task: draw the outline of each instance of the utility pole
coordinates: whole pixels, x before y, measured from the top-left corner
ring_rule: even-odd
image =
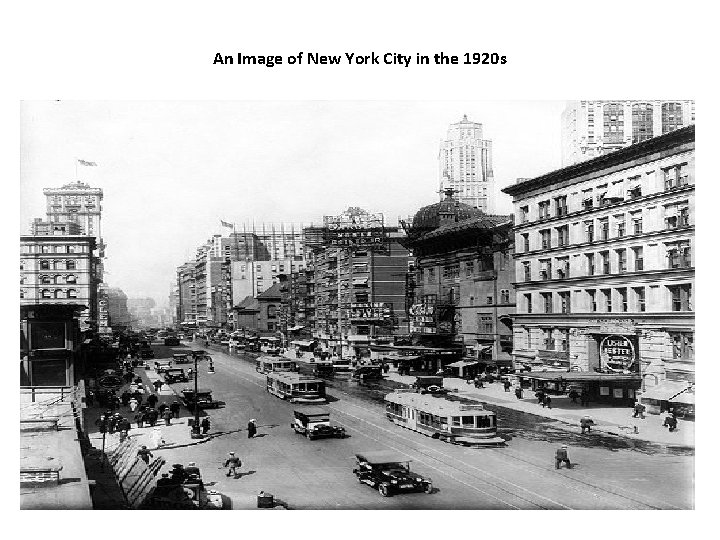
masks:
[[[199,411],[198,398],[198,373],[197,356],[194,356],[194,414],[195,412],[194,422],[191,434],[191,439],[195,439],[204,438],[200,431]]]

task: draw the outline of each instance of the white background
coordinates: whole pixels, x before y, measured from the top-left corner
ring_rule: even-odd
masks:
[[[714,267],[715,241],[707,234],[718,227],[710,221],[717,211],[716,125],[717,18],[704,2],[499,2],[492,4],[477,2],[270,2],[247,5],[240,2],[23,2],[3,9],[2,20],[2,175],[6,192],[6,289],[3,328],[6,347],[9,411],[15,412],[16,366],[9,362],[17,342],[17,236],[19,188],[19,109],[21,100],[463,100],[521,100],[695,98],[699,139],[697,224],[699,229],[698,334],[699,425],[714,422],[717,380],[714,313],[716,289],[702,274]],[[228,537],[300,537],[334,536],[386,538],[399,535],[426,538],[448,537],[615,538],[672,538],[710,535],[712,523],[701,519],[713,511],[715,440],[698,428],[698,513],[591,513],[389,512],[297,513],[127,514],[111,513],[18,513],[15,442],[8,442],[7,477],[3,507],[15,515],[5,527],[29,537],[101,536],[109,538],[179,536]],[[279,66],[274,68],[212,65],[214,54],[296,54],[299,50],[330,54],[384,52],[420,53],[486,51],[507,55],[509,62],[501,66]],[[9,433],[15,434],[15,417],[6,423]]]

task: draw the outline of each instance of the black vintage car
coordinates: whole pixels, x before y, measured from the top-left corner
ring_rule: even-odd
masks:
[[[431,480],[410,471],[408,460],[391,452],[381,451],[373,451],[355,455],[357,461],[356,467],[353,471],[359,482],[365,483],[378,490],[383,497],[389,497],[395,494],[407,492],[419,492],[432,493],[433,489]]]
[[[164,373],[164,379],[167,384],[175,383],[180,382],[188,382],[188,378],[186,373],[184,369],[180,368],[167,368]]]
[[[207,354],[206,351],[202,350],[193,350],[189,353],[191,354],[193,359],[201,360],[205,359]]]
[[[346,433],[343,427],[331,425],[329,411],[321,407],[309,407],[294,411],[294,420],[291,426],[295,432],[306,436],[310,440],[325,437],[333,437],[346,438]]]
[[[221,402],[213,399],[211,390],[203,389],[198,390],[197,395],[193,389],[186,388],[181,391],[183,401],[186,407],[191,410],[194,410],[196,402],[199,409],[210,408],[220,408]]]

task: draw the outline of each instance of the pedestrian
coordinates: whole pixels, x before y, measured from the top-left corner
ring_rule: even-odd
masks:
[[[503,383],[505,393],[506,392],[510,392],[511,384],[509,380],[505,379]]]
[[[152,383],[154,388],[155,388],[155,392],[159,392],[163,385],[163,382],[158,379],[159,380],[156,380]]]
[[[104,434],[108,431],[109,423],[109,417],[107,413],[103,413],[95,422],[98,427],[100,433]]]
[[[151,451],[146,448],[148,447],[144,445],[137,451],[137,456],[143,460],[146,464],[149,464],[150,458],[154,456],[153,455]]]
[[[388,363],[383,363],[382,368],[384,374],[386,374],[388,373],[390,368]]]
[[[124,407],[127,407],[131,396],[130,392],[126,390],[122,392],[121,397],[121,402]]]
[[[166,409],[169,409],[169,406],[165,403],[160,403],[157,408],[159,415],[162,416]]]
[[[118,428],[121,432],[124,431],[128,432],[131,428],[131,424],[129,420],[122,416],[118,422]]]
[[[255,419],[251,419],[248,423],[247,427],[248,433],[248,438],[252,438],[256,436],[257,430],[256,421]]]
[[[161,428],[155,427],[151,435],[151,441],[156,448],[158,448],[165,444]]]
[[[594,423],[593,419],[590,416],[586,415],[581,418],[580,422],[581,428],[581,434],[584,434],[587,429],[588,434],[590,433],[591,429],[591,427]]]
[[[515,389],[515,394],[517,399],[523,399],[523,390],[521,386],[517,386]]]
[[[235,452],[229,452],[228,457],[223,466],[228,468],[226,476],[230,476],[237,477],[238,471],[236,470],[241,467],[242,463],[240,459],[235,455]]]
[[[153,427],[154,427],[157,421],[159,414],[157,410],[153,408],[149,408],[146,413],[146,421]]]
[[[174,418],[179,418],[180,416],[180,409],[181,407],[179,402],[175,401],[170,404],[170,410],[172,411]]]
[[[123,378],[126,384],[131,383],[134,373],[130,371],[125,373],[124,372]]]
[[[154,394],[150,394],[152,395],[148,396],[147,401],[148,405],[152,408],[156,408],[155,407],[158,401],[158,397]]]
[[[209,432],[210,426],[210,418],[207,416],[202,419],[200,425],[202,429],[202,434],[206,434]]]
[[[92,407],[94,402],[94,394],[92,391],[88,391],[86,398],[86,404],[89,406],[87,407]]]
[[[184,468],[181,464],[174,464],[171,469],[170,478],[173,484],[182,484],[186,477],[185,473]]]
[[[561,463],[565,463],[567,468],[569,469],[571,468],[571,464],[568,456],[567,445],[563,445],[556,450],[555,465],[555,469],[560,469]]]
[[[543,398],[543,404],[542,402],[543,407],[547,407],[548,409],[552,408],[551,405],[552,401],[550,396],[547,394],[545,394]]]
[[[667,427],[669,428],[669,432],[674,432],[677,428],[677,420],[672,414],[668,414],[665,419],[664,424],[663,422],[663,427]]]
[[[188,380],[193,378],[193,372],[194,374],[193,368],[188,368],[187,373]]]
[[[543,404],[544,402],[545,393],[544,393],[542,389],[536,392],[535,395],[538,400],[538,404]]]
[[[162,416],[162,417],[165,421],[165,426],[170,426],[171,424],[171,420],[173,417],[173,415],[172,411],[168,408],[167,408],[163,411]]]
[[[134,419],[138,428],[142,428],[145,420],[145,414],[143,411],[139,411],[139,412],[135,414]]]
[[[633,418],[637,418],[638,416],[642,419],[646,419],[644,414],[646,407],[642,403],[638,402],[634,405],[634,411]]]
[[[574,389],[569,392],[568,396],[571,399],[572,403],[577,403],[577,399],[579,396],[579,395],[576,390],[575,391]]]
[[[121,406],[121,399],[117,395],[113,395],[112,398],[112,405],[114,410],[119,410]]]
[[[135,397],[131,397],[128,403],[130,408],[133,413],[135,412],[138,406],[138,401]]]

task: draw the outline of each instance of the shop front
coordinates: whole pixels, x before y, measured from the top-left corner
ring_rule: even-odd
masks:
[[[566,395],[573,389],[579,394],[584,392],[591,403],[599,403],[632,407],[640,390],[641,380],[639,374],[626,374],[575,372],[530,372],[517,375],[523,385],[535,392],[541,390],[554,395]]]
[[[660,414],[672,410],[676,413],[677,416],[689,419],[694,419],[695,415],[695,396],[694,383],[682,381],[674,381],[666,380],[658,385],[644,391],[639,398],[640,402],[646,406],[646,411],[650,414]]]

